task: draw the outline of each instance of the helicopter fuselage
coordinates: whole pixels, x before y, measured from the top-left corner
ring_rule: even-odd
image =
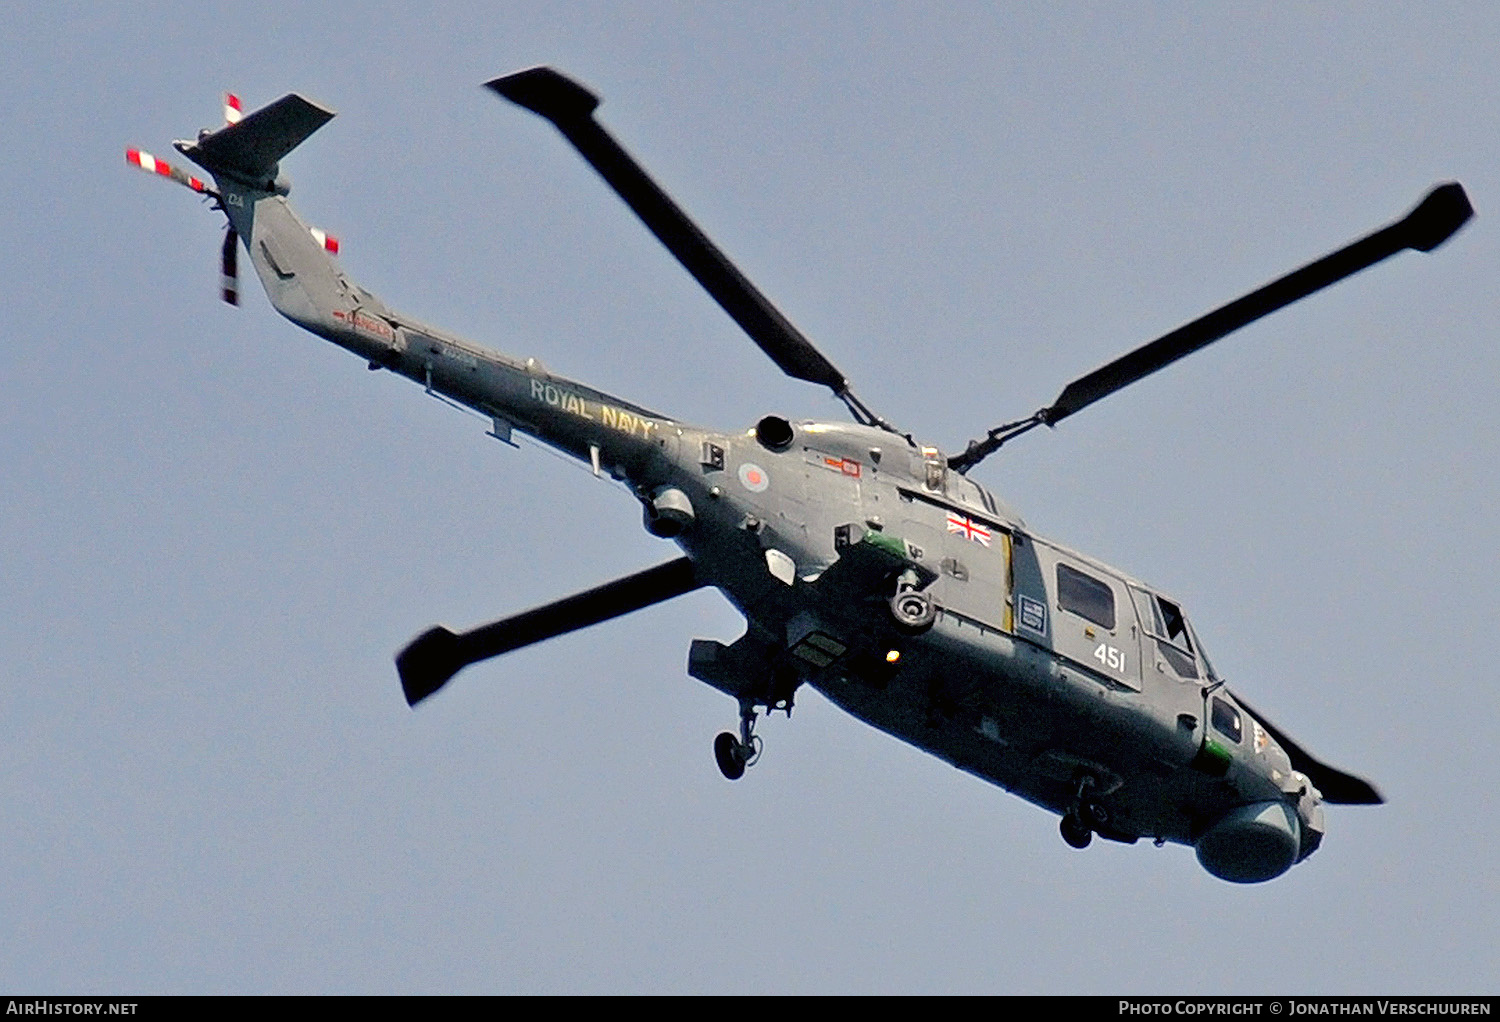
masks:
[[[1089,828],[1103,837],[1128,842],[1142,837],[1191,844],[1237,807],[1275,804],[1289,811],[1274,820],[1276,873],[1315,850],[1324,830],[1317,792],[1272,738],[1222,689],[1176,604],[1127,575],[1030,532],[1019,516],[929,448],[875,426],[764,419],[755,429],[731,434],[695,427],[547,371],[537,360],[509,357],[399,314],[348,280],[282,198],[222,182],[228,210],[275,307],[295,323],[492,420],[497,437],[522,431],[628,486],[643,504],[647,529],[675,540],[691,558],[701,581],[717,588],[747,617],[747,633],[733,645],[696,640],[688,671],[739,700],[742,708],[789,708],[802,683],[869,724],[1057,813],[1089,811]],[[887,606],[903,585],[929,601],[931,621],[902,625]]]
[[[748,336],[789,376],[831,389],[855,423],[795,422],[770,414],[743,433],[695,427],[396,313],[347,278],[334,258],[338,244],[292,212],[278,161],[335,115],[295,93],[245,116],[227,102],[225,127],[174,145],[212,176],[216,188],[140,150],[126,150],[127,162],[213,198],[230,222],[222,252],[225,301],[237,302],[237,243],[242,243],[274,307],[292,322],[485,417],[499,440],[527,434],[625,485],[640,502],[648,532],[677,542],[686,556],[458,635],[439,625],[418,636],[395,657],[404,696],[415,707],[467,665],[712,585],[746,617],[746,632],[735,641],[693,640],[687,672],[737,700],[740,732],[717,735],[714,755],[725,778],[738,779],[762,750],[753,728],[761,711],[790,710],[805,684],[863,721],[1061,815],[1062,837],[1080,849],[1094,838],[1191,844],[1204,868],[1227,881],[1256,882],[1278,876],[1318,848],[1324,831],[1322,803],[1375,804],[1383,800],[1370,783],[1320,762],[1226,688],[1177,602],[1145,583],[1032,532],[1019,516],[965,474],[1007,441],[1068,416],[1268,314],[1405,250],[1432,251],[1469,220],[1473,208],[1458,182],[1436,185],[1409,214],[1115,359],[1066,385],[1054,402],[1027,417],[995,427],[954,455],[921,445],[863,405],[844,376],[733,264],[593,117],[599,97],[554,69],[539,66],[494,79],[486,87],[551,122]]]

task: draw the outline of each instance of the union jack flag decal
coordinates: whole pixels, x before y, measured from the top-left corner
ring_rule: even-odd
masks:
[[[947,517],[947,532],[962,534],[965,538],[979,543],[987,547],[991,545],[991,533],[989,529],[967,517],[955,514],[949,513]]]

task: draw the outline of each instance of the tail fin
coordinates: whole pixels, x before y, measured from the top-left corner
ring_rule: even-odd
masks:
[[[279,161],[336,115],[333,111],[294,93],[286,96],[214,132],[203,135],[195,142],[177,142],[176,147],[186,156],[213,174],[226,174],[248,183],[268,188],[277,173]]]

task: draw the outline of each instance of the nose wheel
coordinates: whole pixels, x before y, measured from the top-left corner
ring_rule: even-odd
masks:
[[[756,714],[753,704],[741,703],[740,736],[727,731],[719,733],[714,740],[714,754],[718,767],[726,779],[733,781],[741,778],[747,768],[758,760],[762,750],[762,740],[753,733]]]

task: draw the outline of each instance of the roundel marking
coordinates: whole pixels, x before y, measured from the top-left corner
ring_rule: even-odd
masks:
[[[747,490],[757,493],[765,491],[769,485],[769,476],[763,468],[753,463],[746,463],[741,465],[738,471],[738,479]]]

